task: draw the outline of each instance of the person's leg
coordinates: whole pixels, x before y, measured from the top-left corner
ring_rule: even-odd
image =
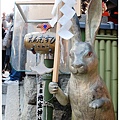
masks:
[[[2,70],[4,70],[5,66],[5,62],[6,50],[2,50]]]
[[[13,68],[12,68],[10,76],[10,79],[11,81],[20,80],[21,76],[21,72],[17,71]]]
[[[11,55],[11,45],[10,47],[6,49],[6,53],[7,59],[6,64],[7,62],[7,68],[6,69],[10,71],[11,71],[12,68],[11,67],[10,61]]]
[[[7,77],[6,80],[4,78],[4,83],[7,84],[16,84],[14,85],[19,84],[19,81],[21,77],[21,72],[16,71],[13,67],[11,71],[11,72],[7,80]],[[2,80],[3,80],[3,79],[2,78]]]
[[[10,71],[10,69],[9,65],[10,63],[9,62],[10,60],[10,56],[8,55],[6,55],[5,60],[5,71],[8,70],[6,71]]]

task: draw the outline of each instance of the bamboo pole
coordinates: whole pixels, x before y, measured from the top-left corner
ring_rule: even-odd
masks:
[[[99,41],[98,40],[95,40],[95,53],[96,53],[98,60],[99,61]],[[98,70],[99,70],[99,64],[98,64]],[[99,62],[98,62],[99,63]]]
[[[96,37],[103,37],[107,38],[105,37],[109,38],[107,37],[112,38],[110,37],[115,38],[118,37],[116,35],[112,35],[108,34],[109,35],[105,34],[107,35],[98,35],[100,34],[96,35]]]
[[[81,29],[82,40],[84,43],[85,39],[85,29]]]
[[[98,59],[98,70],[100,74],[100,41],[96,38],[98,41],[98,49],[97,47],[98,51],[97,53]],[[99,31],[101,30],[99,30],[97,35],[101,34],[100,33]]]
[[[42,76],[42,78],[45,82],[44,87],[44,100],[45,102],[43,108],[43,118],[41,119],[46,120],[52,120],[53,118],[53,104],[52,106],[53,102],[53,98],[52,100],[53,96],[53,95],[49,93],[48,84],[49,86],[49,84],[52,80],[52,73],[48,73],[50,74],[46,74]],[[53,59],[45,59],[44,61],[44,65],[45,64],[47,68],[52,68],[53,66]]]
[[[102,40],[100,42],[100,63],[99,61],[100,65],[99,67],[100,67],[99,71],[100,69],[100,75],[104,81],[105,79],[105,42],[106,41]],[[100,34],[105,34],[105,30],[100,30]]]
[[[110,37],[112,38],[108,37],[102,37],[104,36],[100,37],[96,37],[96,39],[100,40],[104,38],[105,41],[109,39],[110,40],[117,40],[119,38],[115,37]]]
[[[100,41],[96,40],[95,41],[95,51],[98,58],[99,52],[99,45],[98,47],[99,43],[98,42]]]
[[[112,42],[112,73],[111,88],[112,98],[114,106],[115,113],[117,113],[117,110],[118,106],[117,108],[118,98],[118,48],[117,44],[118,44],[116,40]],[[112,34],[113,32],[113,35],[118,33],[116,32],[118,31],[113,30]]]
[[[59,66],[60,62],[60,36],[57,34],[60,28],[60,25],[57,21],[56,32],[56,37],[55,46],[54,59],[53,72],[52,82],[58,82]],[[62,7],[63,3],[61,2],[58,7],[58,10]],[[62,14],[59,10],[58,14],[59,18],[63,15]]]
[[[98,63],[99,61],[98,68],[100,74],[100,41],[98,41]]]
[[[97,39],[98,42],[95,43],[99,45],[95,47],[97,48],[95,49],[99,49],[98,50],[98,52],[96,53],[98,57],[98,70],[100,74],[100,41]],[[100,30],[99,30],[97,35],[100,35]],[[96,50],[96,51],[97,51],[97,50]]]
[[[111,82],[111,42],[112,41],[108,40],[106,42],[106,50],[105,61],[106,59],[105,64],[105,80],[107,87],[110,93],[111,86],[110,88]],[[109,35],[110,35],[111,30],[106,30],[106,34]]]

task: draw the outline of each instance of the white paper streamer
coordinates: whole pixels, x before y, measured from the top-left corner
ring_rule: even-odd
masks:
[[[55,16],[56,15],[58,4],[62,1],[60,0],[55,0],[55,3],[52,10],[51,14]]]
[[[72,6],[73,8],[76,2],[76,0],[55,0],[55,3],[52,11],[52,15],[54,15],[54,16],[49,23],[53,28],[56,23],[57,22],[58,22],[63,26],[59,29],[58,34],[59,36],[64,39],[68,40],[73,37],[73,35],[69,30],[72,25],[72,22],[70,22],[72,17],[74,16],[75,12],[72,8]],[[64,2],[65,3],[60,9],[60,10],[63,14],[63,15],[58,21],[58,17],[57,13],[58,15],[57,8],[60,2]]]
[[[57,15],[53,17],[51,21],[50,19],[49,25],[50,23],[51,27],[55,27],[54,26],[56,23],[58,19],[58,14],[55,14]]]
[[[74,36],[69,30],[72,24],[71,20],[69,20],[66,24],[62,26],[58,32],[58,33],[61,38],[62,35],[62,38],[65,38],[63,39],[68,40]]]
[[[36,66],[32,67],[30,65],[30,69],[40,75],[41,75],[52,72],[53,70],[53,68],[47,68],[44,63],[44,54],[41,54],[41,59],[40,63]]]
[[[61,25],[65,25],[69,20],[69,18],[67,16],[63,15],[58,21]]]
[[[60,10],[66,17],[68,17],[69,20],[74,16],[75,12],[72,8],[71,10],[71,7],[65,4]]]

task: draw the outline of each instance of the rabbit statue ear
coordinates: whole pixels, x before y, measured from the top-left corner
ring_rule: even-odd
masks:
[[[78,42],[82,41],[81,32],[79,22],[79,20],[76,13],[75,14],[71,20],[72,21],[72,25],[71,30],[74,35],[72,39],[75,41],[79,41]]]
[[[89,4],[87,13],[86,14],[86,28],[85,29],[86,41],[88,41],[92,43],[94,46],[95,37],[101,21],[102,15],[102,0],[91,0]]]

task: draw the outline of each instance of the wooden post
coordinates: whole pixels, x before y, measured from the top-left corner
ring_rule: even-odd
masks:
[[[60,24],[58,23],[57,22],[56,30],[56,37],[55,46],[54,59],[53,72],[52,82],[58,82],[59,66],[60,62],[60,37],[57,33],[58,32],[60,28]],[[59,18],[63,15],[62,14],[59,10],[58,14]],[[60,3],[59,7],[58,5],[58,10],[62,7],[63,3]]]

